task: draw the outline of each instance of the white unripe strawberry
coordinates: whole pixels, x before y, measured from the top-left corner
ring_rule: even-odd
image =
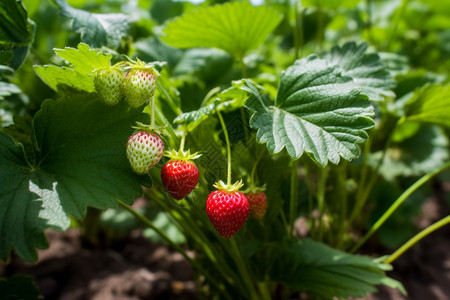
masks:
[[[154,95],[156,90],[156,76],[151,70],[138,68],[134,68],[129,71],[126,75],[123,87],[123,91],[125,98],[129,105],[133,107],[138,108],[149,103]]]
[[[105,104],[112,105],[116,105],[121,100],[122,96],[122,92],[123,84],[125,77],[120,69],[114,68],[107,69],[97,70],[94,75],[94,84],[95,88],[101,99]]]
[[[139,131],[129,137],[127,144],[127,150],[126,148],[127,157],[134,172],[138,174],[145,174],[152,168],[161,160],[164,150],[164,145],[162,140],[159,135],[153,132]]]

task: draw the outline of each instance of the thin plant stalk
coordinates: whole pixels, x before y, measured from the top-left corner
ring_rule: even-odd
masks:
[[[318,52],[322,52],[323,51],[324,33],[324,25],[323,10],[321,5],[320,4],[317,6],[318,22],[318,31],[317,35],[318,41]]]
[[[251,298],[255,300],[260,299],[260,297],[256,291],[253,280],[248,268],[246,267],[247,265],[244,259],[240,249],[236,242],[236,241],[235,237],[232,237],[229,241],[231,246],[230,248],[232,251],[234,255],[232,255],[236,263],[236,265],[245,283],[245,284],[249,291]]]
[[[422,239],[436,230],[450,223],[450,215],[449,215],[429,226],[417,234],[392,254],[385,260],[385,263],[391,264],[394,261],[410,248]]]
[[[290,190],[290,202],[289,221],[288,234],[288,238],[292,238],[293,236],[294,229],[296,216],[297,216],[298,197],[298,162],[299,161],[295,160],[291,162]]]
[[[322,240],[323,234],[323,230],[324,225],[323,218],[325,210],[325,203],[326,185],[328,174],[328,168],[321,168],[320,171],[320,176],[318,184],[317,197],[319,214],[318,237],[319,241]]]
[[[397,198],[397,199],[388,209],[377,221],[360,241],[358,244],[353,247],[350,251],[352,253],[356,252],[384,223],[395,211],[408,197],[420,187],[427,182],[436,175],[450,167],[450,161],[444,165],[436,170],[430,173],[425,175],[418,180]]]
[[[394,21],[390,36],[388,40],[388,43],[386,48],[387,50],[391,50],[392,43],[394,40],[397,33],[398,28],[400,21],[402,18],[406,9],[409,0],[402,0],[402,4],[401,5],[400,10]]]
[[[231,149],[230,142],[227,129],[223,118],[219,110],[217,113],[220,123],[222,127],[225,138],[227,150],[227,158],[228,162],[227,167],[227,185],[230,186],[231,184]]]
[[[367,25],[366,27],[368,40],[371,42],[373,40],[372,35],[372,14],[371,7],[372,5],[371,0],[366,0],[366,5],[367,21]]]
[[[348,230],[356,218],[360,213],[364,206],[378,178],[378,172],[382,165],[387,154],[387,152],[392,142],[393,133],[397,127],[405,121],[405,118],[401,118],[392,126],[390,131],[385,145],[382,151],[381,157],[379,159],[375,168],[371,173],[370,177],[368,177],[369,172],[368,171],[367,157],[369,153],[370,149],[370,141],[367,142],[364,149],[363,167],[361,175],[361,180],[355,197],[356,201],[347,223],[344,229],[344,232]]]

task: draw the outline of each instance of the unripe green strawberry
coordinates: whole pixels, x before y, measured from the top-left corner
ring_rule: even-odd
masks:
[[[144,131],[138,131],[129,137],[127,144],[126,154],[132,168],[137,174],[145,174],[152,168],[161,160],[163,153],[164,149],[164,145],[162,140],[158,134]]]
[[[214,186],[219,189],[210,193],[207,199],[206,206],[206,212],[212,224],[219,234],[225,238],[230,238],[236,234],[246,221],[249,213],[249,204],[244,194],[238,191],[238,189],[231,188],[219,183]],[[238,184],[237,182],[234,186]]]
[[[121,70],[116,68],[105,69],[99,70],[94,73],[94,85],[97,92],[104,103],[110,105],[115,105],[119,102],[122,97],[122,93],[123,83],[125,78]]]
[[[261,191],[254,193],[250,192],[245,194],[249,203],[250,207],[250,213],[254,218],[259,220],[263,218],[266,212],[267,206],[267,197],[265,193]]]
[[[148,104],[154,95],[156,90],[156,77],[153,72],[149,69],[143,68],[135,68],[127,72],[123,87],[123,91],[126,101],[133,107],[137,108]]]
[[[196,186],[198,182],[199,178],[199,173],[198,169],[195,164],[191,161],[179,160],[170,160],[165,164],[161,170],[161,177],[163,185],[165,188],[174,199],[179,200],[184,198],[191,193],[191,192]]]

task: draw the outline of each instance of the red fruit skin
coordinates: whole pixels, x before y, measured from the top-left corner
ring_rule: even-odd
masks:
[[[161,177],[163,185],[172,197],[177,200],[181,200],[191,193],[191,192],[196,186],[198,182],[199,178],[199,173],[198,169],[195,164],[191,161],[171,160],[165,164],[161,170]]]
[[[263,192],[258,192],[256,193],[247,193],[246,196],[250,206],[250,214],[256,219],[261,220],[264,216],[266,212],[267,208],[267,197],[265,193]]]
[[[229,239],[236,234],[246,221],[249,213],[249,204],[244,194],[238,191],[230,192],[223,190],[217,190],[210,193],[207,199],[206,206],[206,212],[211,222],[218,233],[225,238]]]

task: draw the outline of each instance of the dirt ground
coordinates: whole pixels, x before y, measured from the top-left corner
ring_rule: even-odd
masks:
[[[76,228],[63,233],[48,231],[50,245],[49,249],[39,251],[39,263],[30,265],[13,256],[8,266],[0,265],[0,276],[10,276],[16,274],[26,274],[33,277],[46,300],[129,300],[152,299],[198,299],[197,289],[190,264],[178,253],[163,245],[155,244],[142,237],[139,230],[134,231],[127,240],[115,244],[111,247],[95,247],[84,241],[82,232]],[[394,270],[388,275],[401,281],[408,292],[408,297],[403,296],[398,290],[381,287],[378,293],[370,294],[367,299],[376,300],[450,300],[450,225],[429,236],[393,263]],[[418,226],[424,228],[441,217],[449,214],[449,209],[442,197],[438,195],[426,201],[423,207],[423,215],[417,222]],[[450,192],[450,184],[441,191],[446,193]]]

